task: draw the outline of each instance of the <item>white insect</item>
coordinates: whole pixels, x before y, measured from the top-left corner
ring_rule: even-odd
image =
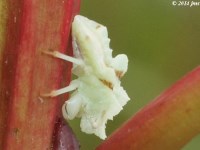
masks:
[[[118,114],[122,109],[122,108],[127,102],[129,98],[125,90],[121,87],[120,82],[120,78],[124,75],[127,70],[128,64],[128,59],[126,55],[122,54],[112,57],[112,49],[109,48],[110,39],[108,37],[107,28],[104,26],[83,16],[77,15],[74,19],[72,26],[73,48],[74,57],[71,57],[58,52],[59,51],[52,51],[44,52],[58,58],[68,61],[73,63],[73,67],[72,71],[78,78],[72,81],[71,81],[70,85],[64,88],[54,91],[47,95],[52,97],[68,92],[75,90],[71,95],[70,99],[65,102],[62,108],[62,112],[65,119],[73,119],[80,116],[81,120],[80,126],[82,131],[91,134],[93,133],[103,139],[107,138],[106,137],[105,131],[107,120],[112,120],[114,116]]]

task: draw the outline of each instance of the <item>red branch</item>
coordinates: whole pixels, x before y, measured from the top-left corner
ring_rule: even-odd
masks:
[[[67,76],[67,82],[69,83],[71,72],[71,63],[66,63],[42,54],[42,51],[50,49],[57,50],[61,52],[65,52],[68,46],[71,24],[74,16],[79,10],[80,0],[7,0],[0,3],[5,6],[5,13],[7,14],[3,21],[6,21],[5,26],[0,26],[1,30],[6,31],[1,36],[2,49],[0,51],[0,101],[0,149],[13,149],[30,149],[39,150],[50,149],[55,119],[60,115],[62,101],[57,98],[49,100],[42,99],[39,97],[40,93],[47,93],[54,89],[60,88],[60,84],[63,79],[64,71]],[[67,51],[68,54],[73,52]],[[67,70],[63,70],[64,67]]]
[[[187,75],[166,91],[154,101],[145,107],[134,116],[114,133],[95,150],[162,150],[175,150],[180,149],[189,141],[195,136],[200,133],[200,82],[200,66],[193,71]]]

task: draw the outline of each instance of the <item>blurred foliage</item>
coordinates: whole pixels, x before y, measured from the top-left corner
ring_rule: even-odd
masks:
[[[111,40],[111,46],[114,51],[114,55],[121,53],[127,54],[129,58],[129,70],[122,80],[122,84],[131,98],[131,101],[125,106],[123,111],[119,115],[115,117],[113,121],[109,121],[107,125],[107,135],[109,135],[125,121],[145,105],[151,101],[167,88],[188,72],[190,71],[200,64],[200,41],[200,22],[199,18],[200,12],[200,6],[193,7],[185,6],[173,6],[171,1],[161,1],[157,0],[153,1],[139,0],[101,0],[97,1],[88,0],[86,1],[82,0],[81,9],[81,14],[106,26],[107,26]],[[82,150],[93,150],[101,141],[99,138],[93,135],[88,135],[80,131],[79,122],[81,121],[78,119],[70,121],[70,123],[77,136],[80,141]],[[199,149],[200,135],[185,146],[184,150],[195,150]]]

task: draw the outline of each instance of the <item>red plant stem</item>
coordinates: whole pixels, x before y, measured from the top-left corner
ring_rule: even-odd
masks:
[[[0,149],[8,150],[21,149],[30,149],[39,150],[50,149],[55,119],[59,115],[61,110],[60,107],[62,102],[55,98],[50,100],[40,98],[40,93],[47,93],[54,89],[60,88],[60,84],[63,78],[63,73],[66,71],[67,76],[67,80],[69,83],[71,72],[71,63],[64,63],[61,61],[42,54],[42,51],[50,49],[57,50],[61,52],[65,52],[69,39],[71,23],[75,14],[79,11],[80,0],[8,0],[6,1],[2,0],[2,4],[6,5],[5,10],[7,14],[6,26],[0,28],[6,30],[3,39],[3,48],[0,52],[1,57],[0,68],[0,93],[1,91],[0,100]],[[70,55],[72,52],[67,51]]]
[[[200,133],[200,70],[200,66],[179,81],[155,100],[145,107],[126,123],[115,132],[105,141],[95,150],[162,150],[175,150],[180,149],[195,136]]]

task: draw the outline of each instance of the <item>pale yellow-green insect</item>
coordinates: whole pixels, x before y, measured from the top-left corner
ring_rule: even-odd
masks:
[[[126,92],[120,84],[120,78],[124,75],[127,70],[128,64],[128,57],[124,54],[120,54],[113,58],[112,55],[112,50],[109,46],[110,40],[108,37],[107,28],[104,26],[83,16],[77,15],[74,19],[72,26],[73,49],[74,57],[71,57],[56,51],[46,53],[58,58],[68,61],[73,63],[73,67],[72,71],[78,78],[74,80],[66,87],[52,92],[47,95],[53,97],[67,92],[74,91],[69,99],[64,104],[62,108],[63,115],[65,119],[73,119],[80,116],[81,120],[80,126],[82,131],[90,134],[94,134],[98,136],[102,139],[105,139],[106,137],[105,131],[107,120],[112,120],[114,116],[118,114],[123,108],[122,108],[127,102],[130,98],[128,96]]]

